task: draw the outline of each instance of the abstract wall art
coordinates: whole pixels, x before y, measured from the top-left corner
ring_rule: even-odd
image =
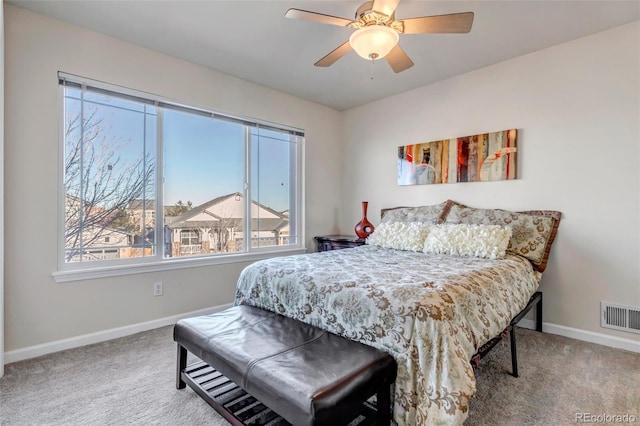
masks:
[[[511,129],[502,131],[404,146],[398,147],[398,185],[414,185],[465,182],[505,180],[516,179],[517,129]]]

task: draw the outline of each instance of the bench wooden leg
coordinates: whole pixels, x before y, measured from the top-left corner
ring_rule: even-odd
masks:
[[[390,394],[390,385],[382,385],[382,388],[378,391],[377,396],[378,425],[385,426],[390,425],[391,419]]]
[[[177,344],[177,360],[176,383],[176,388],[181,389],[185,388],[186,384],[182,379],[182,372],[185,370],[187,361],[187,350],[179,344]]]

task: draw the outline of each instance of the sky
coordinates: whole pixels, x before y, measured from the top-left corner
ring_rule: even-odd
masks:
[[[239,123],[223,121],[175,110],[166,109],[162,112],[163,162],[163,205],[173,205],[179,201],[186,203],[190,201],[195,207],[219,196],[237,192],[243,192],[245,147],[245,126]],[[157,124],[159,109],[154,106],[85,92],[85,115],[94,109],[101,118],[106,144],[114,148],[121,161],[117,166],[125,170],[125,164],[140,159],[145,151],[156,159]],[[289,167],[290,145],[288,135],[251,127],[252,175],[252,197],[262,204],[279,211],[289,209]],[[80,109],[79,90],[67,88],[66,115],[78,114]],[[146,198],[153,199],[156,194],[147,194]]]
[[[194,206],[201,204],[221,195],[243,191],[244,173],[244,127],[238,124],[218,121],[181,112],[166,110],[164,116],[164,205],[174,204],[179,200],[184,202],[191,201]]]

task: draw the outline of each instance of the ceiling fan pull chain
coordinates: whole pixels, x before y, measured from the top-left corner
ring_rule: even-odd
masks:
[[[374,80],[374,73],[375,57],[372,56],[371,59],[371,80]]]

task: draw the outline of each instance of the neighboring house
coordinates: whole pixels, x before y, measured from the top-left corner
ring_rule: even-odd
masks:
[[[83,215],[101,215],[105,210],[103,207],[92,205],[86,201],[83,202],[81,198],[69,194],[65,194],[65,220],[68,227],[69,223],[73,224],[80,223],[81,217]]]
[[[128,204],[127,209],[131,215],[132,220],[137,224],[139,231],[149,228],[153,228],[155,225],[155,200],[148,200],[134,199]]]
[[[171,244],[170,248],[172,257],[211,253],[218,253],[242,251],[244,247],[243,234],[244,220],[245,216],[243,195],[239,193],[231,193],[214,199],[174,217],[165,217],[167,231],[165,235],[170,235]],[[251,247],[255,247],[279,245],[287,241],[289,234],[289,223],[288,212],[280,213],[268,207],[253,201],[251,205]]]
[[[82,239],[90,243],[81,249],[77,247],[73,248],[67,246],[66,251],[67,260],[72,262],[79,261],[81,257],[83,261],[114,259],[128,257],[135,257],[131,247],[132,241],[132,236],[125,231],[111,228],[95,227],[90,227],[83,230]]]
[[[237,252],[244,250],[243,231],[245,213],[243,195],[239,193],[231,193],[214,199],[203,204],[174,216],[168,216],[176,206],[164,206],[165,221],[164,248],[165,256],[176,257],[215,253]],[[126,209],[128,215],[136,226],[135,231],[92,225],[82,230],[82,249],[73,241],[67,243],[68,261],[87,260],[101,260],[142,256],[143,248],[148,256],[156,242],[155,233],[154,200],[141,200],[137,199],[130,202]],[[278,212],[254,201],[251,206],[251,248],[279,245],[288,242],[289,234],[289,218],[288,211]],[[67,214],[79,214],[80,200],[75,197],[67,196]]]
[[[153,235],[154,218],[153,210],[149,210],[149,206],[154,206],[154,200],[148,201],[143,204],[141,200],[135,200],[130,203],[127,209],[127,214],[136,225],[137,229],[133,233],[129,227],[128,229],[111,226],[113,222],[108,218],[116,212],[110,212],[99,206],[91,206],[75,196],[66,193],[65,213],[66,221],[65,225],[70,236],[66,242],[66,257],[68,262],[95,260],[103,260],[134,257],[140,257],[144,248],[146,256],[152,253]],[[81,238],[75,239],[72,232],[81,230]],[[141,231],[143,214],[145,218],[145,229]],[[141,235],[145,236],[144,241]]]

